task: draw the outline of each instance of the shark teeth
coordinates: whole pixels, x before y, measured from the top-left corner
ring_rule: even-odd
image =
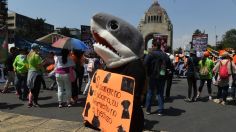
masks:
[[[98,47],[103,49],[106,50],[106,51],[111,53],[112,51],[112,53],[117,55],[118,57],[122,57],[118,52],[111,49],[107,46],[104,45],[97,42],[97,43],[94,44],[95,47]]]

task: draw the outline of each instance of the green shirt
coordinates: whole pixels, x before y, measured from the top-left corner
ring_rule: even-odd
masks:
[[[42,64],[42,59],[35,51],[31,51],[28,55],[27,58],[29,65],[29,70],[34,71],[38,71],[42,72],[43,70],[41,66],[39,65]]]
[[[200,78],[203,79],[212,79],[213,75],[214,62],[210,59],[207,58],[204,64],[202,64],[202,60],[199,61],[199,69],[203,68],[205,65],[208,69],[208,73],[209,72],[207,76],[201,76],[200,74]]]
[[[16,57],[13,63],[13,66],[16,72],[17,73],[21,73],[19,74],[26,73],[28,72],[28,64],[27,60],[26,55],[20,55],[16,56]]]

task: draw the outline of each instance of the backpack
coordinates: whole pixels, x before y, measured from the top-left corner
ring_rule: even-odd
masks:
[[[228,79],[229,78],[229,74],[227,64],[228,66],[229,61],[225,62],[227,63],[223,65],[221,61],[220,62],[219,75],[221,79]]]
[[[167,76],[166,75],[166,69],[167,71],[166,63],[163,57],[162,58],[160,57],[155,57],[151,63],[151,67],[152,71],[151,76],[156,79],[163,77]]]
[[[200,70],[199,72],[201,76],[208,76],[209,74],[209,72],[206,62],[205,62],[204,66],[202,62]],[[206,61],[207,61],[207,60],[206,59]]]

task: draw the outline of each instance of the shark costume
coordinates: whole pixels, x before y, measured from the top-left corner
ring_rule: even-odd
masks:
[[[144,122],[144,117],[143,112],[141,106],[141,93],[144,86],[145,80],[145,70],[142,61],[139,59],[143,53],[142,49],[143,45],[143,38],[139,31],[134,27],[128,23],[121,19],[111,15],[103,13],[98,13],[92,17],[91,24],[91,31],[96,42],[93,46],[96,53],[103,59],[106,64],[107,69],[105,70],[115,73],[117,73],[133,77],[135,80],[135,87],[132,118],[131,117],[130,132],[140,132],[143,130]]]

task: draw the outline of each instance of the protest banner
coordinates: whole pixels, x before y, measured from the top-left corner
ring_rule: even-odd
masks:
[[[199,52],[202,52],[206,50],[207,49],[208,39],[208,34],[194,34],[192,37],[192,45],[193,49]]]
[[[161,50],[164,51],[165,51],[167,47],[168,35],[157,34],[153,34],[153,43],[155,43],[155,41],[161,44]]]
[[[90,88],[88,94],[85,106],[83,113],[84,120],[88,122],[97,128],[101,129],[101,131],[108,132],[114,131],[115,132],[123,131],[129,132],[133,108],[133,103],[135,83],[134,79],[131,77],[122,75],[101,70],[97,70],[92,79],[90,84]]]

